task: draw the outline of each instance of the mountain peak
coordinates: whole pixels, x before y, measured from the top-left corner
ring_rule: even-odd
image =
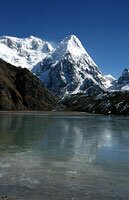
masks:
[[[122,73],[122,74],[115,83],[110,89],[113,90],[120,90],[124,91],[125,90],[129,90],[129,69],[125,68]]]
[[[68,36],[65,38],[72,39],[78,39],[76,35],[72,34]]]
[[[57,47],[52,53],[53,54],[49,55],[51,57],[52,63],[58,62],[64,58],[68,53],[70,56],[71,60],[78,60],[83,57],[86,56],[92,63],[91,59],[83,46],[78,38],[74,35],[71,35],[67,37],[62,40]]]
[[[60,44],[61,48],[65,50],[67,52],[65,53],[70,53],[74,56],[80,57],[82,54],[86,54],[86,51],[78,38],[74,35],[71,35],[67,37],[62,40]]]
[[[125,68],[122,73],[122,75],[129,75],[129,69]]]
[[[71,42],[74,43],[78,43],[76,44],[81,43],[79,39],[76,37],[78,36],[72,35],[69,36],[64,38],[62,42],[67,43]]]

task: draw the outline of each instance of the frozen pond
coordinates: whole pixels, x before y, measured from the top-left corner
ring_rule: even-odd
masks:
[[[0,116],[0,199],[4,198],[8,199],[51,200],[104,200],[108,199],[122,200],[129,199],[129,117],[116,117],[93,115],[69,115],[45,113],[46,114],[36,113],[28,114],[22,113],[1,113]]]

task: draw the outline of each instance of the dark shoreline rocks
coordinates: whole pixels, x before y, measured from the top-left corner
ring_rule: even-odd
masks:
[[[104,92],[102,93],[89,96],[83,94],[79,94],[73,95],[71,97],[63,99],[61,103],[67,107],[67,110],[72,111],[85,112],[95,114],[114,115],[125,115],[123,116],[129,115],[129,91],[123,91],[125,92],[117,91],[115,92]]]

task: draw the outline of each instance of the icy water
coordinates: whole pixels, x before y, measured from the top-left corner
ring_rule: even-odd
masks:
[[[104,200],[108,199],[113,200],[129,200],[129,117],[118,117],[85,115],[65,114],[55,114],[47,113],[43,114],[33,113],[29,114],[21,113],[1,113],[0,116],[0,199],[41,200]]]

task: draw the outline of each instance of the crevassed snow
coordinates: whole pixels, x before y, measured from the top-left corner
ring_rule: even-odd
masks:
[[[33,67],[33,66],[40,62],[41,60],[47,56],[49,52],[53,50],[53,48],[50,43],[47,42],[33,36],[31,36],[27,38],[19,38],[7,36],[2,36],[4,37],[0,37],[0,58],[11,64],[15,66],[19,66],[28,68],[30,71]]]

